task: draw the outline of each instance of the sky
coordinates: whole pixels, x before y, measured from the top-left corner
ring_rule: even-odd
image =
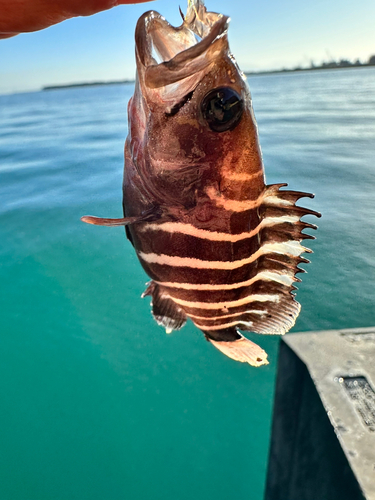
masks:
[[[308,66],[312,61],[316,64],[333,59],[343,59],[367,61],[375,52],[375,0],[316,0],[312,2],[297,0],[264,0],[256,2],[252,0],[206,0],[207,9],[231,16],[229,33],[230,47],[243,71],[252,71]],[[44,86],[82,82],[133,79],[135,72],[134,49],[134,30],[138,18],[144,11],[153,9],[161,13],[171,24],[180,25],[181,20],[178,10],[179,4],[185,12],[184,0],[158,0],[147,3],[121,6],[90,17],[72,19],[38,32],[19,35],[9,39],[0,40],[0,94],[37,90]]]

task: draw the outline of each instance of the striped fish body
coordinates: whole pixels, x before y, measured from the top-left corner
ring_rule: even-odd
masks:
[[[231,358],[257,366],[267,363],[267,354],[258,346],[243,336],[238,330],[269,334],[283,334],[293,326],[301,308],[293,293],[300,262],[309,262],[300,255],[310,251],[300,244],[303,239],[313,238],[302,230],[316,227],[300,220],[306,214],[320,214],[296,205],[298,198],[313,195],[283,189],[287,184],[266,186],[262,159],[250,94],[245,79],[229,50],[227,38],[228,17],[208,12],[201,1],[191,2],[181,27],[173,28],[155,11],[144,14],[137,23],[136,34],[137,81],[134,95],[128,105],[129,133],[126,141],[123,191],[124,220],[83,218],[87,222],[109,225],[126,225],[127,234],[145,271],[152,279],[143,296],[152,296],[152,311],[156,321],[170,331],[180,329],[189,317],[214,346]],[[156,61],[155,52],[161,60]]]

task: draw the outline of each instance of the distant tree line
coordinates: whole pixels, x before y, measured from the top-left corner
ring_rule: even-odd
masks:
[[[290,72],[311,70],[328,69],[340,68],[353,67],[358,67],[375,66],[375,55],[371,55],[367,62],[362,62],[358,59],[353,62],[346,59],[342,59],[338,61],[332,60],[328,62],[323,62],[317,66],[312,60],[310,66],[311,67],[305,67],[299,66],[292,68],[284,68],[280,70],[266,71],[260,73],[277,72]],[[253,74],[252,72],[248,72],[245,74]]]
[[[323,68],[330,68],[347,67],[360,66],[375,65],[375,55],[371,55],[367,63],[362,63],[358,58],[356,61],[352,62],[346,59],[341,59],[340,61],[336,61],[324,62],[318,67]],[[317,65],[316,67],[312,61],[311,65],[311,69],[313,69],[317,68]]]
[[[375,66],[375,55],[369,56],[368,62],[362,62],[358,59],[353,62],[346,59],[342,59],[338,61],[332,60],[328,62],[323,62],[316,66],[312,60],[310,67],[305,67],[299,66],[292,68],[284,68],[276,70],[254,71],[246,71],[245,74],[248,75],[264,74],[273,73],[293,72],[314,70],[329,69],[341,68],[352,67],[360,67]]]

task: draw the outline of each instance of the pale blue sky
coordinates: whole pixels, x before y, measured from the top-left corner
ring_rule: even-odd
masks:
[[[309,65],[311,60],[319,63],[332,57],[336,59],[342,58],[367,60],[375,51],[375,0],[316,0],[312,2],[298,0],[265,0],[261,1],[241,0],[206,0],[207,9],[230,15],[232,20],[229,32],[231,48],[243,70],[256,70]],[[39,32],[20,35],[10,39],[0,40],[0,93],[34,90],[49,85],[98,80],[114,80],[134,77],[135,68],[134,57],[134,30],[137,19],[145,11],[151,9],[159,11],[173,24],[177,25],[181,22],[178,10],[179,4],[186,11],[185,0],[159,0],[143,4],[122,6],[87,18],[72,19]]]

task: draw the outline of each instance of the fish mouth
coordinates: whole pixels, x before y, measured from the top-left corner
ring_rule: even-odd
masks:
[[[154,11],[146,12],[138,21],[135,34],[137,67],[140,83],[148,89],[155,89],[166,100],[174,94],[172,87],[178,82],[179,92],[186,94],[196,87],[203,75],[207,73],[214,62],[228,48],[227,35],[229,17],[219,14],[207,11],[201,0],[196,1],[189,1],[189,6],[181,26],[175,27],[166,21],[164,17]]]

